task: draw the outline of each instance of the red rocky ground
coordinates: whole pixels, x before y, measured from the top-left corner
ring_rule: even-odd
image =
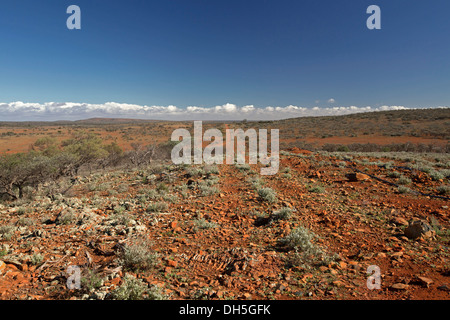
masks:
[[[427,173],[392,167],[388,169],[375,165],[373,161],[393,161],[395,165],[405,165],[399,160],[355,156],[351,159],[339,159],[334,155],[297,150],[282,153],[279,173],[273,176],[259,176],[259,165],[251,165],[251,169],[232,165],[218,165],[218,173],[207,173],[207,168],[197,174],[188,173],[192,168],[169,165],[147,170],[109,172],[81,178],[70,194],[50,199],[42,196],[19,204],[3,203],[0,208],[0,220],[3,231],[0,241],[0,299],[102,299],[122,285],[126,273],[143,280],[146,285],[157,285],[169,299],[447,299],[450,291],[449,242],[449,195],[441,194],[441,198],[411,193],[400,193],[398,188],[376,178],[395,183],[397,179],[389,177],[389,172],[396,171],[410,179],[409,189],[438,196],[437,188],[448,182],[447,178],[432,180]],[[294,253],[278,247],[278,241],[300,226],[306,227],[318,237],[312,242],[335,259],[324,265],[291,265],[287,263]],[[127,271],[119,260],[120,248],[133,241],[136,236],[150,239],[150,249],[159,254],[156,266],[139,271]],[[103,283],[92,290],[67,288],[68,268],[72,265],[80,266],[84,278],[90,270],[103,279]],[[411,219],[426,221],[433,229],[416,239],[407,238],[403,232]],[[367,285],[369,265],[379,266],[381,273],[381,289],[368,290]],[[254,182],[257,178],[261,186],[274,189],[278,201],[270,203],[259,198]],[[269,221],[270,214],[284,207],[292,208],[293,212],[290,218]],[[169,205],[160,212],[149,212],[148,205],[162,200]],[[209,180],[216,189],[209,195],[202,195],[202,182]],[[346,175],[355,172],[365,173],[352,182]],[[126,217],[123,223],[113,220],[119,217]],[[152,192],[152,198],[139,197]],[[72,213],[66,220],[62,219],[67,212]]]

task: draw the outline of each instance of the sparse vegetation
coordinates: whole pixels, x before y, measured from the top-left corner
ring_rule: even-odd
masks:
[[[11,225],[3,225],[1,226],[0,227],[0,235],[3,239],[8,241],[9,240],[11,239],[14,233],[15,229],[15,227]]]
[[[293,265],[298,265],[305,267],[312,265],[328,264],[338,258],[335,254],[331,256],[327,254],[317,245],[313,241],[317,239],[317,236],[305,227],[301,226],[294,230],[287,236],[278,240],[279,245],[289,250],[295,250],[294,254],[289,257],[288,264]]]
[[[126,273],[123,283],[111,293],[111,298],[115,300],[165,300],[167,297],[163,294],[161,289],[157,286],[153,286],[150,288],[144,283],[142,279],[138,279]]]
[[[197,230],[208,229],[212,228],[216,228],[218,225],[219,224],[208,221],[204,219],[197,219],[193,221],[194,225],[194,228]]]
[[[75,222],[76,220],[76,215],[71,211],[73,210],[67,210],[67,211],[62,213],[59,215],[58,216],[56,220],[56,224],[61,225],[67,225]]]
[[[411,191],[411,189],[407,187],[403,186],[399,186],[398,188],[398,192],[401,194],[403,194],[410,193]]]
[[[316,193],[324,193],[325,191],[325,190],[322,186],[316,185],[315,186],[311,186],[308,188],[309,192]]]
[[[124,246],[122,251],[120,255],[120,261],[125,270],[135,271],[139,271],[146,270],[152,267],[157,264],[159,259],[159,255],[150,249],[150,244],[148,240],[143,238],[135,239],[130,243]]]
[[[398,184],[403,185],[408,185],[412,183],[411,179],[408,179],[410,178],[404,176],[400,176],[397,181]]]
[[[419,274],[436,280],[447,272],[445,262],[450,236],[447,216],[449,191],[450,163],[448,153],[435,153],[450,149],[440,140],[438,148],[402,143],[381,146],[372,144],[325,145],[341,138],[380,138],[380,133],[401,134],[410,132],[407,124],[390,128],[388,113],[381,112],[350,119],[362,122],[354,126],[345,115],[332,129],[325,124],[334,123],[335,119],[310,118],[303,134],[298,126],[304,119],[293,119],[279,122],[265,121],[247,121],[245,126],[266,129],[292,121],[296,126],[279,129],[283,135],[290,136],[289,141],[279,141],[290,149],[280,150],[279,174],[269,176],[259,175],[264,164],[175,165],[158,159],[170,153],[170,144],[161,143],[179,123],[139,122],[100,127],[71,124],[60,128],[40,127],[33,124],[16,129],[12,123],[9,129],[15,134],[0,137],[0,150],[7,142],[12,150],[1,154],[0,189],[0,254],[4,291],[1,298],[10,299],[44,296],[53,299],[166,299],[165,291],[178,299],[268,299],[308,297],[312,299],[331,298],[353,298],[362,292],[368,298],[401,297],[405,293],[386,290],[368,291],[360,286],[348,291],[359,272],[359,267],[378,259],[391,263],[394,268],[409,265],[403,274],[408,278]],[[427,220],[432,230],[416,242],[400,237],[412,219]],[[82,290],[66,290],[61,273],[67,265],[81,265]],[[91,143],[95,146],[92,157],[76,169],[81,150]],[[409,290],[409,298],[438,297],[436,290]],[[15,143],[20,137],[29,142],[22,155],[13,158]],[[430,140],[439,130],[424,127],[414,132],[418,142],[423,132]],[[365,173],[353,181],[345,175],[350,171]],[[396,277],[387,273],[383,281],[392,284]],[[379,115],[380,122],[373,128],[369,123]],[[401,260],[395,255],[400,244],[403,252]],[[39,276],[36,283],[30,282],[32,272]],[[217,123],[205,123],[204,129],[215,127]],[[343,262],[330,248],[346,257]],[[242,124],[231,122],[227,126],[234,127]],[[91,142],[76,141],[82,136]],[[365,240],[355,248],[355,240]],[[24,170],[14,177],[13,170]],[[11,187],[5,183],[15,180]],[[410,282],[413,288],[420,283]]]
[[[273,189],[265,187],[266,188],[261,188],[257,190],[257,193],[261,200],[262,200],[269,203],[273,203],[277,202],[277,198],[276,193]]]
[[[293,210],[291,208],[287,207],[284,207],[274,212],[272,216],[272,220],[287,220],[291,218]]]
[[[83,289],[88,292],[92,292],[99,288],[103,285],[104,281],[102,277],[97,273],[94,270],[88,269],[85,275],[86,276],[81,277],[81,278],[80,282]]]
[[[165,202],[161,202],[162,201],[158,202],[154,202],[148,205],[146,211],[149,212],[162,212],[168,210],[168,204]]]
[[[38,253],[36,253],[32,255],[30,261],[31,259],[31,264],[37,266],[35,265],[40,265],[38,264],[42,263],[44,257],[42,257],[44,256]]]

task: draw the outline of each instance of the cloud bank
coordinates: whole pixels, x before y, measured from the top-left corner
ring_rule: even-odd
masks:
[[[301,107],[292,105],[284,106],[275,106],[257,107],[253,105],[238,106],[231,103],[209,107],[188,106],[183,108],[171,105],[165,106],[152,106],[110,102],[99,104],[64,102],[28,103],[19,101],[8,103],[0,103],[0,121],[36,121],[75,120],[85,119],[94,117],[115,118],[151,119],[162,120],[275,120],[306,116],[328,116],[341,115],[364,112],[411,109],[403,106],[384,106],[376,107],[366,106],[362,107],[352,106],[318,107]]]

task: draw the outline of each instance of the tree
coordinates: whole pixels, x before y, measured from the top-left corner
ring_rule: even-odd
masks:
[[[32,151],[28,153],[21,153],[2,156],[0,160],[0,193],[6,194],[15,199],[23,197],[23,189],[27,186],[35,187],[40,183],[54,178],[57,172],[57,168],[53,165],[50,157]]]
[[[106,156],[108,153],[103,147],[101,138],[91,133],[83,132],[76,134],[74,138],[62,142],[63,150],[73,155],[74,157],[73,167],[75,174],[78,174],[79,168],[87,163],[90,167],[92,163]]]
[[[101,161],[101,166],[104,168],[108,166],[116,166],[122,161],[124,153],[122,148],[115,142],[111,142],[113,143],[103,146],[107,153],[107,156],[103,159]]]
[[[133,150],[127,153],[130,160],[133,165],[138,167],[144,164],[151,162],[151,158],[152,159],[156,149],[155,145],[152,145],[144,146],[138,143],[131,143]]]

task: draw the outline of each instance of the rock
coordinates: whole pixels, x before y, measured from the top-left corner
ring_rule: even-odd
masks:
[[[406,237],[413,240],[418,238],[424,234],[426,234],[430,231],[432,231],[432,229],[430,225],[426,222],[421,220],[417,221],[410,222],[409,226],[405,229],[404,233]]]
[[[247,300],[251,300],[252,299],[252,295],[249,293],[244,293],[244,298]]]
[[[409,287],[409,285],[401,283],[397,283],[395,284],[394,284],[390,287],[391,289],[400,291],[407,290]]]
[[[0,259],[0,272],[6,268],[6,264],[2,261]]]
[[[358,173],[350,173],[346,174],[346,177],[350,182],[365,181],[371,178],[368,175],[360,173],[356,172]]]
[[[395,252],[391,254],[391,256],[392,258],[397,259],[403,256],[403,252],[399,251],[401,252]]]
[[[225,297],[224,296],[224,291],[218,290],[215,295],[219,298]]]
[[[391,222],[397,225],[403,225],[408,226],[408,221],[406,219],[399,217],[395,217],[391,219]]]
[[[148,228],[144,225],[136,225],[134,228],[136,232],[143,232]]]
[[[436,288],[443,291],[445,291],[450,292],[450,287],[447,285],[442,285]]]
[[[319,269],[319,271],[324,272],[325,272],[329,269],[325,266],[320,266]]]
[[[4,258],[3,261],[4,263],[15,266],[17,269],[22,270],[22,263],[15,257],[7,257],[9,258]]]
[[[169,260],[167,261],[168,265],[168,266],[176,268],[178,264],[177,261]]]
[[[345,283],[343,281],[337,280],[332,282],[335,286],[340,287],[344,287],[345,285]]]
[[[417,279],[420,283],[428,288],[429,288],[429,287],[433,282],[434,281],[429,278],[420,276],[417,276]]]

